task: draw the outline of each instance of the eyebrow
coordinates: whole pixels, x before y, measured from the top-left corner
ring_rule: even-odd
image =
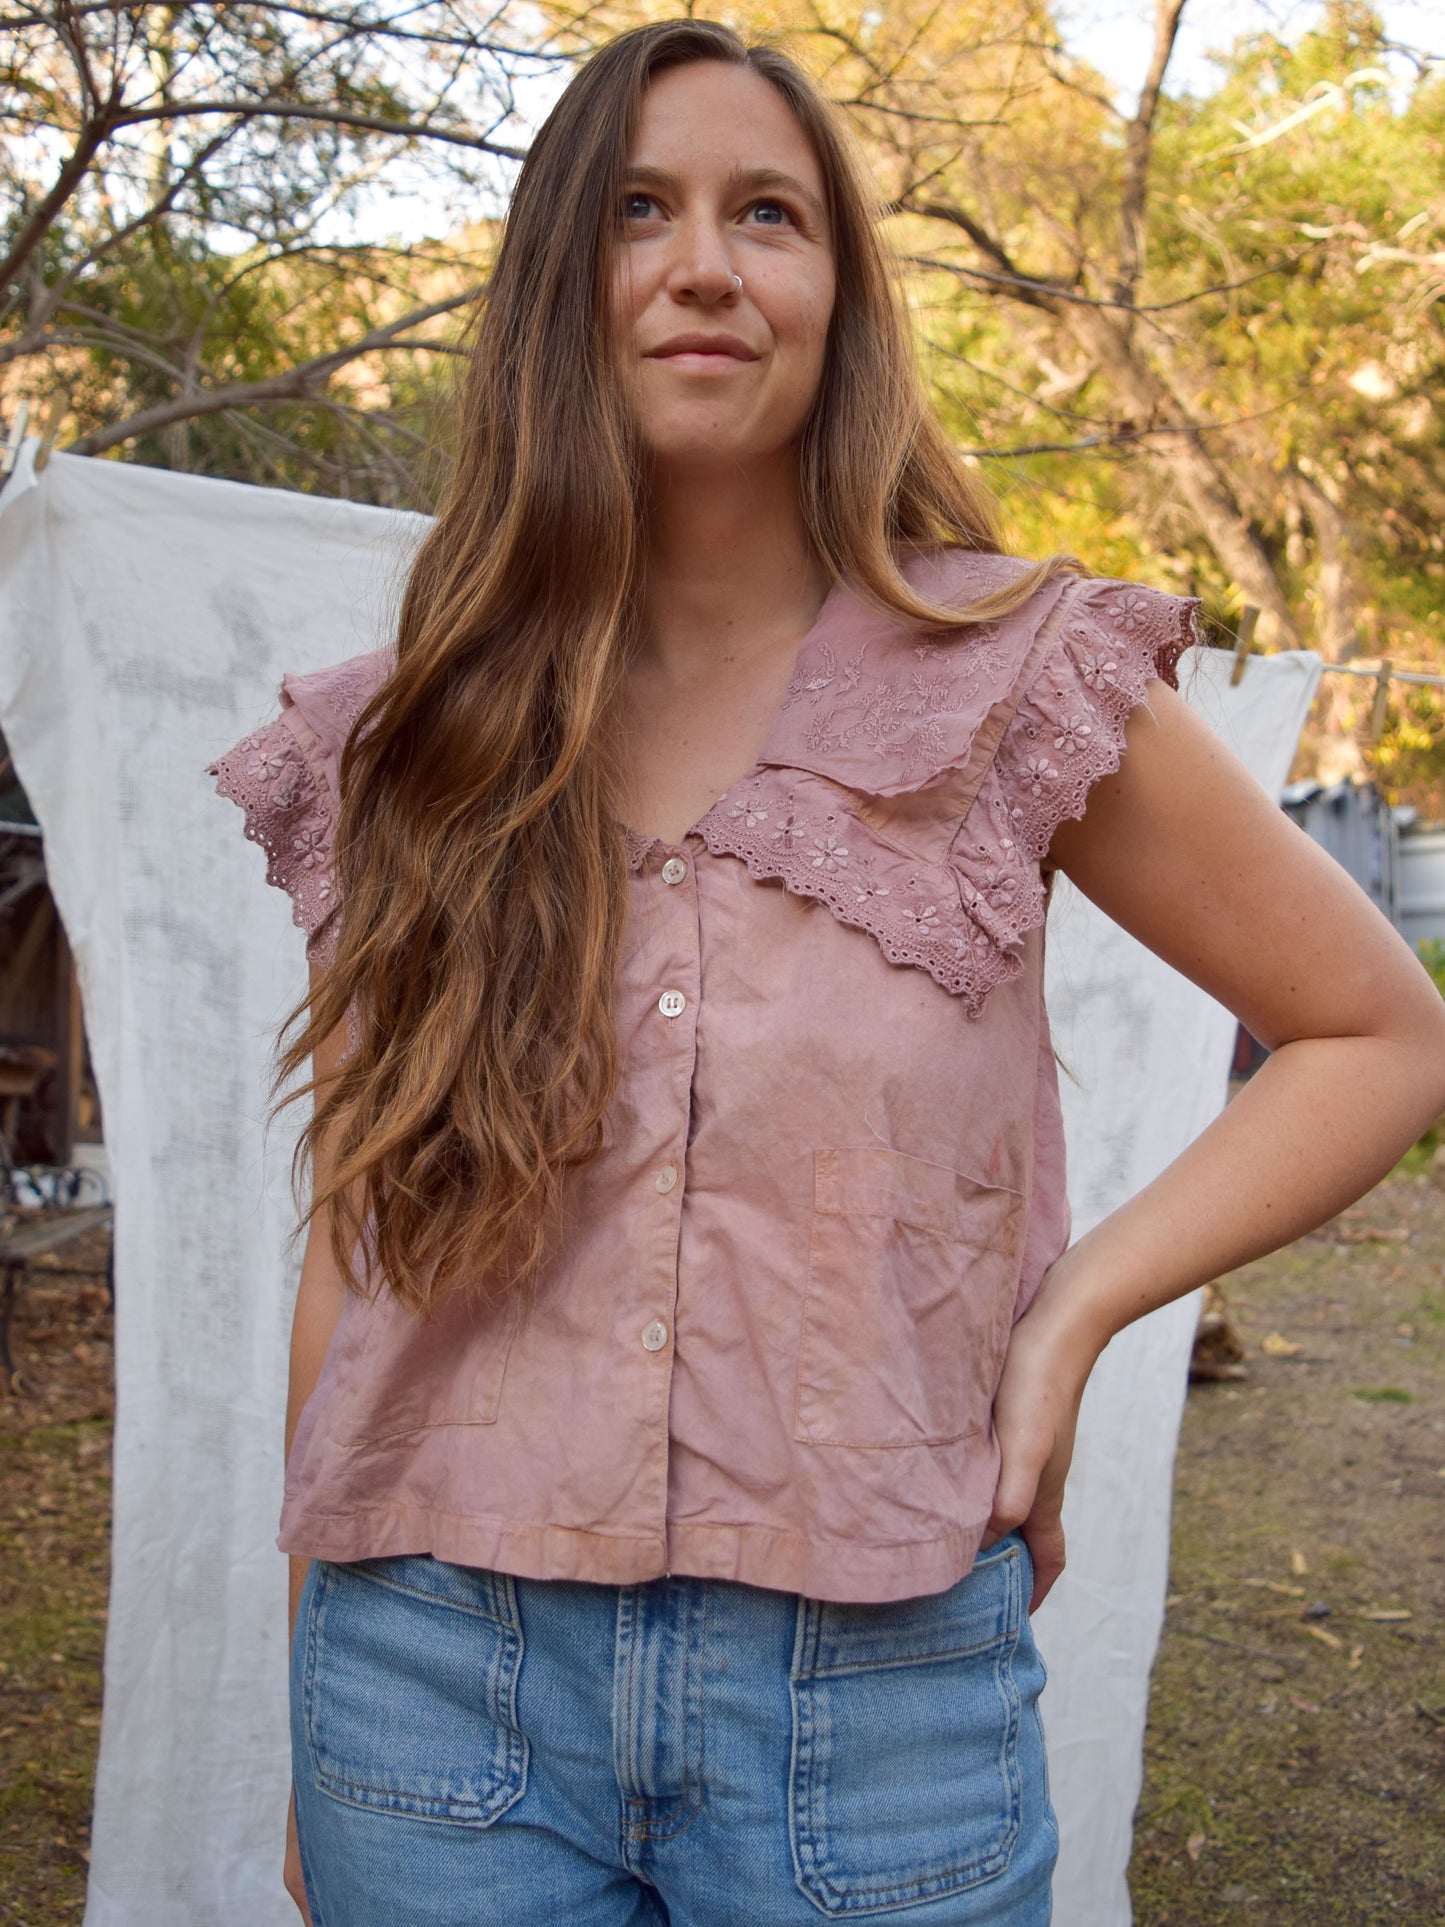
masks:
[[[820,228],[826,231],[828,225],[826,212],[818,197],[797,177],[785,171],[769,167],[747,168],[736,165],[728,174],[727,185],[731,191],[772,189],[786,191],[800,201]],[[648,165],[630,165],[623,171],[626,181],[677,190],[681,184],[678,177],[668,170]]]

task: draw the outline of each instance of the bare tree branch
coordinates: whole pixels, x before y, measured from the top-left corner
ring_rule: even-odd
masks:
[[[525,150],[493,142],[484,136],[428,122],[400,121],[353,110],[271,99],[243,100],[196,100],[123,110],[114,117],[113,126],[137,126],[160,121],[177,121],[219,114],[238,116],[244,120],[275,119],[318,123],[415,140],[435,141],[514,160],[525,159]]]
[[[5,287],[17,277],[35,252],[43,243],[57,218],[85,178],[97,154],[112,130],[112,123],[102,116],[86,121],[71,153],[62,165],[50,190],[22,225],[7,255],[0,258],[0,287]]]
[[[90,456],[179,422],[237,409],[313,399],[339,369],[369,353],[398,348],[425,347],[429,344],[404,339],[412,329],[474,301],[484,290],[476,286],[463,293],[422,307],[337,349],[263,380],[182,394],[110,426],[81,437],[67,446],[66,453]]]
[[[1120,254],[1114,294],[1119,303],[1132,302],[1143,262],[1144,223],[1154,128],[1163,81],[1175,44],[1185,0],[1156,0],[1154,36],[1149,69],[1134,116],[1128,124],[1124,178],[1120,207]]]

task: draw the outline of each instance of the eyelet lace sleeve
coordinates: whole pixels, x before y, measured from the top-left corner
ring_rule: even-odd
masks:
[[[333,847],[339,808],[339,769],[343,749],[365,706],[394,666],[394,653],[388,646],[306,673],[287,673],[280,682],[280,713],[206,767],[219,792],[244,809],[244,834],[267,851],[267,882],[286,890],[292,900],[294,922],[307,932],[308,961],[324,967],[333,960],[339,929],[339,898],[334,872]]]
[[[985,989],[1018,973],[1023,937],[1044,921],[1048,901],[1042,867],[1059,824],[1083,816],[1092,788],[1121,765],[1129,716],[1146,698],[1148,684],[1157,678],[1176,690],[1179,659],[1185,649],[1199,642],[1197,598],[1177,596],[1125,581],[1086,579],[1074,590],[1063,621],[1020,699],[950,854],[964,907],[989,944],[980,962]]]
[[[1013,833],[1029,860],[1041,863],[1061,822],[1083,816],[1093,786],[1121,765],[1128,717],[1145,699],[1148,682],[1157,678],[1177,690],[1177,666],[1184,649],[1198,642],[1198,598],[1176,596],[1126,581],[1086,579],[1077,587],[1055,641],[1037,670],[999,746],[985,791],[1007,802]]]
[[[274,720],[247,735],[206,768],[215,779],[217,792],[235,802],[244,812],[244,835],[266,850],[268,883],[286,890],[292,901],[293,922],[307,932],[307,960],[323,965],[330,961],[336,930],[332,852],[335,817],[334,802],[314,745],[302,743],[313,734],[295,709],[288,705]]]

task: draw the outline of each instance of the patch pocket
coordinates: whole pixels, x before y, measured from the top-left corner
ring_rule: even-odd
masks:
[[[950,1443],[986,1426],[1011,1327],[1022,1251],[1024,1194],[885,1147],[817,1149],[814,1154],[814,1213],[799,1346],[794,1434],[802,1442],[884,1448]]]
[[[790,1686],[793,1722],[789,1823],[796,1885],[824,1915],[845,1918],[923,1903],[985,1883],[1006,1870],[1021,1828],[1020,1694],[1012,1665],[1025,1620],[1025,1578],[1020,1544],[1012,1535],[977,1560],[966,1578],[942,1594],[873,1605],[801,1599]]]
[[[374,1300],[362,1301],[348,1294],[326,1366],[334,1390],[327,1426],[339,1443],[348,1446],[378,1445],[392,1438],[439,1426],[492,1424],[497,1420],[505,1373],[520,1321],[522,1302],[519,1291],[492,1305],[477,1305],[460,1292],[450,1295],[430,1319],[414,1313],[386,1290]]]
[[[529,1747],[517,1723],[516,1694],[523,1644],[514,1580],[506,1573],[455,1566],[420,1556],[338,1564],[319,1562],[307,1619],[302,1711],[313,1777],[318,1790],[348,1804],[453,1824],[489,1825],[520,1798],[526,1786]]]

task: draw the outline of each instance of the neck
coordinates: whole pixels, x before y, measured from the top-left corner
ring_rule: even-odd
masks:
[[[769,470],[669,472],[655,477],[648,520],[649,570],[641,659],[653,674],[678,683],[706,678],[723,666],[741,666],[792,646],[811,625],[830,585],[828,576],[811,548],[801,510],[794,460]]]

